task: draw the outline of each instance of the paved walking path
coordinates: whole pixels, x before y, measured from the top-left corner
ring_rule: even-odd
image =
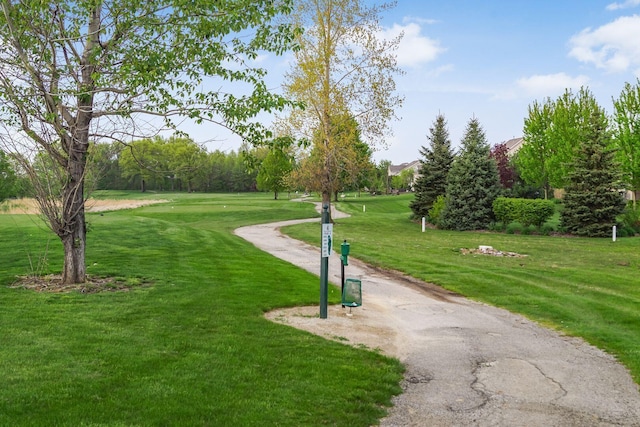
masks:
[[[353,344],[361,344],[398,358],[406,365],[403,393],[396,397],[387,417],[380,421],[383,426],[640,426],[640,392],[627,371],[612,357],[576,338],[564,336],[507,311],[471,301],[431,285],[377,271],[350,257],[346,276],[362,279],[363,306],[350,311],[339,306],[330,307],[327,320],[310,315],[319,313],[319,306],[274,311],[268,316],[274,320],[313,332],[331,339],[338,337]],[[279,227],[307,221],[320,221],[316,218],[310,220],[290,221],[239,228],[235,233],[261,249],[302,268],[319,275],[320,253],[317,248],[281,235]],[[329,278],[334,283],[340,283],[340,256],[334,253],[330,260]]]

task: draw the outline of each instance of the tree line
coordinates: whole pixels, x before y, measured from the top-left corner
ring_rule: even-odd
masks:
[[[159,137],[134,141],[125,145],[118,143],[93,143],[89,149],[85,183],[87,191],[102,190],[170,191],[187,192],[233,192],[266,191],[273,192],[276,199],[281,191],[318,191],[320,185],[311,168],[317,159],[311,151],[300,149],[290,137],[279,138],[261,147],[250,147],[247,143],[238,149],[224,152],[220,150],[210,151],[187,137],[172,136],[167,138]],[[388,191],[386,178],[389,161],[381,161],[378,165],[374,164],[366,144],[354,142],[352,146],[359,150],[360,156],[350,169],[344,161],[334,179],[335,198],[339,191],[357,191],[362,190],[383,193]],[[34,197],[33,184],[24,170],[4,152],[0,149],[0,201],[10,197]],[[37,155],[33,167],[37,174],[46,175],[54,167],[45,155]],[[52,180],[43,176],[50,185],[54,185]]]

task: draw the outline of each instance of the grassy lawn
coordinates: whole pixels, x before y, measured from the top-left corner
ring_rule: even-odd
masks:
[[[231,233],[234,228],[247,224],[314,216],[312,205],[271,200],[273,195],[198,195],[118,193],[97,193],[98,198],[137,198],[166,199],[167,203],[131,210],[88,215],[88,274],[120,277],[134,286],[130,291],[96,293],[41,293],[8,287],[19,274],[59,272],[62,260],[61,244],[31,215],[0,215],[0,396],[0,425],[39,426],[278,425],[285,426],[318,425],[367,426],[375,424],[399,389],[402,368],[398,362],[375,353],[328,341],[302,331],[269,322],[261,315],[274,307],[319,303],[319,278],[265,254]]]
[[[348,240],[351,244],[351,255],[372,264],[404,271],[415,277],[434,283],[469,297],[522,314],[547,326],[578,336],[614,355],[629,368],[636,382],[640,384],[640,238],[623,238],[614,243],[611,239],[596,239],[515,235],[484,232],[454,232],[428,229],[422,234],[420,224],[409,221],[411,195],[348,198],[337,204],[338,208],[351,214],[351,218],[336,220],[334,227],[334,241]],[[489,245],[498,250],[528,255],[523,258],[494,257],[483,255],[463,255],[460,248],[476,248],[480,245]],[[318,235],[317,225],[301,225],[284,229],[288,234],[317,244]]]

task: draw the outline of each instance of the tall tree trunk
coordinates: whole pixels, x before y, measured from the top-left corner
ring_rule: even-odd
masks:
[[[63,225],[58,232],[64,246],[64,260],[62,278],[64,284],[83,283],[86,279],[85,251],[86,243],[86,229],[84,199],[84,183],[86,163],[86,155],[88,144],[73,140],[68,142],[72,148],[68,161],[68,173],[69,181],[63,190],[63,196],[62,215]]]
[[[78,215],[73,225],[72,233],[65,235],[62,239],[64,250],[64,261],[62,275],[62,280],[64,284],[82,283],[86,281],[86,265],[85,260],[86,232],[84,210],[81,215]]]

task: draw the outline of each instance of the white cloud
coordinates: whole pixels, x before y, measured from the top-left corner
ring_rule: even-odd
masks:
[[[577,89],[583,86],[586,86],[589,81],[587,76],[581,75],[574,77],[570,76],[563,72],[560,73],[544,75],[535,75],[528,77],[518,79],[516,83],[519,91],[524,91],[526,95],[537,97],[554,97],[560,95],[567,89]]]
[[[582,62],[593,63],[596,67],[604,69],[609,72],[623,72],[631,68],[640,66],[640,45],[638,41],[640,37],[640,15],[634,15],[619,18],[594,30],[588,28],[570,38],[571,49],[568,55]]]
[[[415,23],[423,25],[430,25],[435,24],[439,22],[438,20],[432,19],[423,18],[412,16],[405,16],[403,19],[403,23],[406,24],[411,23]]]
[[[621,3],[614,2],[606,6],[606,9],[611,11],[620,10],[618,9],[632,8],[640,5],[640,0],[627,0]]]
[[[435,60],[438,56],[447,50],[441,46],[439,41],[432,39],[421,34],[421,27],[415,23],[410,23],[406,25],[393,24],[393,27],[385,29],[382,34],[382,38],[387,39],[397,38],[403,31],[404,35],[400,42],[398,49],[396,52],[398,64],[401,67],[405,66],[412,67]]]
[[[426,77],[434,78],[447,73],[453,71],[455,68],[453,64],[445,64],[447,65],[440,66],[434,69],[428,71],[425,76]]]

